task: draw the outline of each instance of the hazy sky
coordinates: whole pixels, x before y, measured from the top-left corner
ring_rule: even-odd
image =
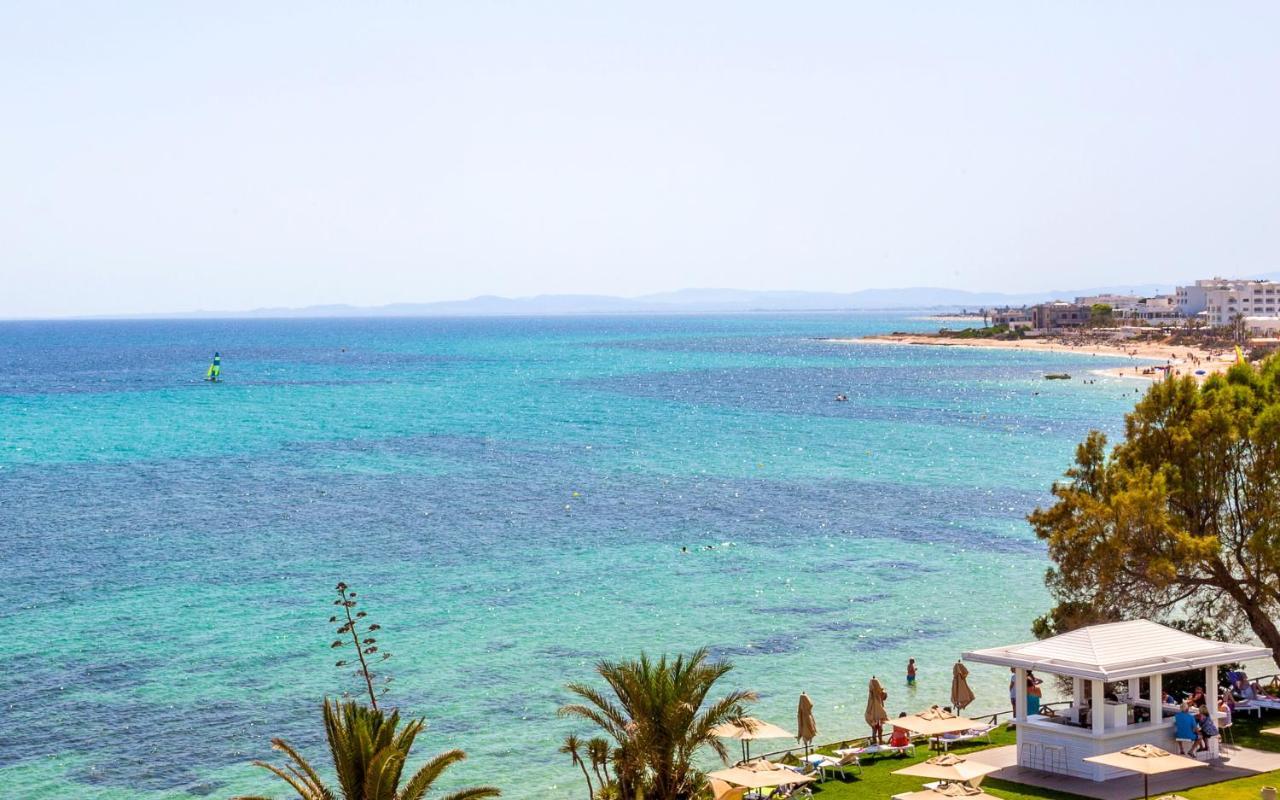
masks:
[[[1068,2],[589,2],[21,3],[0,1],[0,316],[260,307],[338,302],[361,304],[559,292],[634,294],[691,286],[833,290],[915,285],[1031,290],[1280,270],[1280,3]]]

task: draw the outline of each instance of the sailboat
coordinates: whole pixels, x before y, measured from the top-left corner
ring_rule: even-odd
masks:
[[[215,353],[206,374],[205,381],[216,382],[220,382],[221,362],[220,353],[216,352]]]

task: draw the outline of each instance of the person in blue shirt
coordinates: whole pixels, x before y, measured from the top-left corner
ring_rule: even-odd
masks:
[[[1182,703],[1174,717],[1175,738],[1179,754],[1187,755],[1186,747],[1190,745],[1193,750],[1198,736],[1199,728],[1196,718],[1185,703]]]
[[[1219,738],[1219,731],[1211,713],[1208,708],[1203,706],[1199,709],[1196,717],[1201,737],[1199,752],[1207,752],[1209,760],[1216,760],[1220,757]]]

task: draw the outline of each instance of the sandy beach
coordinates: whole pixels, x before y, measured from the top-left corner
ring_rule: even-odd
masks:
[[[1075,342],[1060,337],[1014,340],[980,339],[961,339],[928,334],[891,333],[855,338],[827,340],[843,344],[883,344],[982,348],[1050,352],[1063,352],[1112,358],[1131,358],[1134,366],[1091,370],[1091,374],[1120,378],[1152,380],[1164,377],[1164,370],[1152,369],[1157,366],[1169,366],[1175,376],[1189,375],[1201,379],[1226,370],[1236,360],[1233,352],[1159,343],[1134,341],[1102,342],[1094,340]],[[1196,371],[1203,371],[1205,375],[1196,375]]]

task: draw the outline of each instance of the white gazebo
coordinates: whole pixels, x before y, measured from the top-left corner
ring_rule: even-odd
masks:
[[[1174,748],[1172,717],[1177,708],[1163,704],[1162,675],[1203,668],[1205,693],[1216,702],[1219,665],[1273,656],[1266,647],[1210,641],[1145,619],[1091,626],[1042,640],[963,653],[963,660],[1013,668],[1015,675],[1015,710],[1018,762],[1021,766],[1100,781],[1123,774],[1119,770],[1083,760],[1140,744],[1153,744],[1166,749]],[[1052,716],[1027,714],[1027,671],[1072,678],[1072,707]],[[1108,701],[1105,687],[1109,683],[1124,683]],[[1141,696],[1141,679],[1148,681],[1147,698]],[[1084,681],[1092,682],[1088,697],[1085,692]]]

